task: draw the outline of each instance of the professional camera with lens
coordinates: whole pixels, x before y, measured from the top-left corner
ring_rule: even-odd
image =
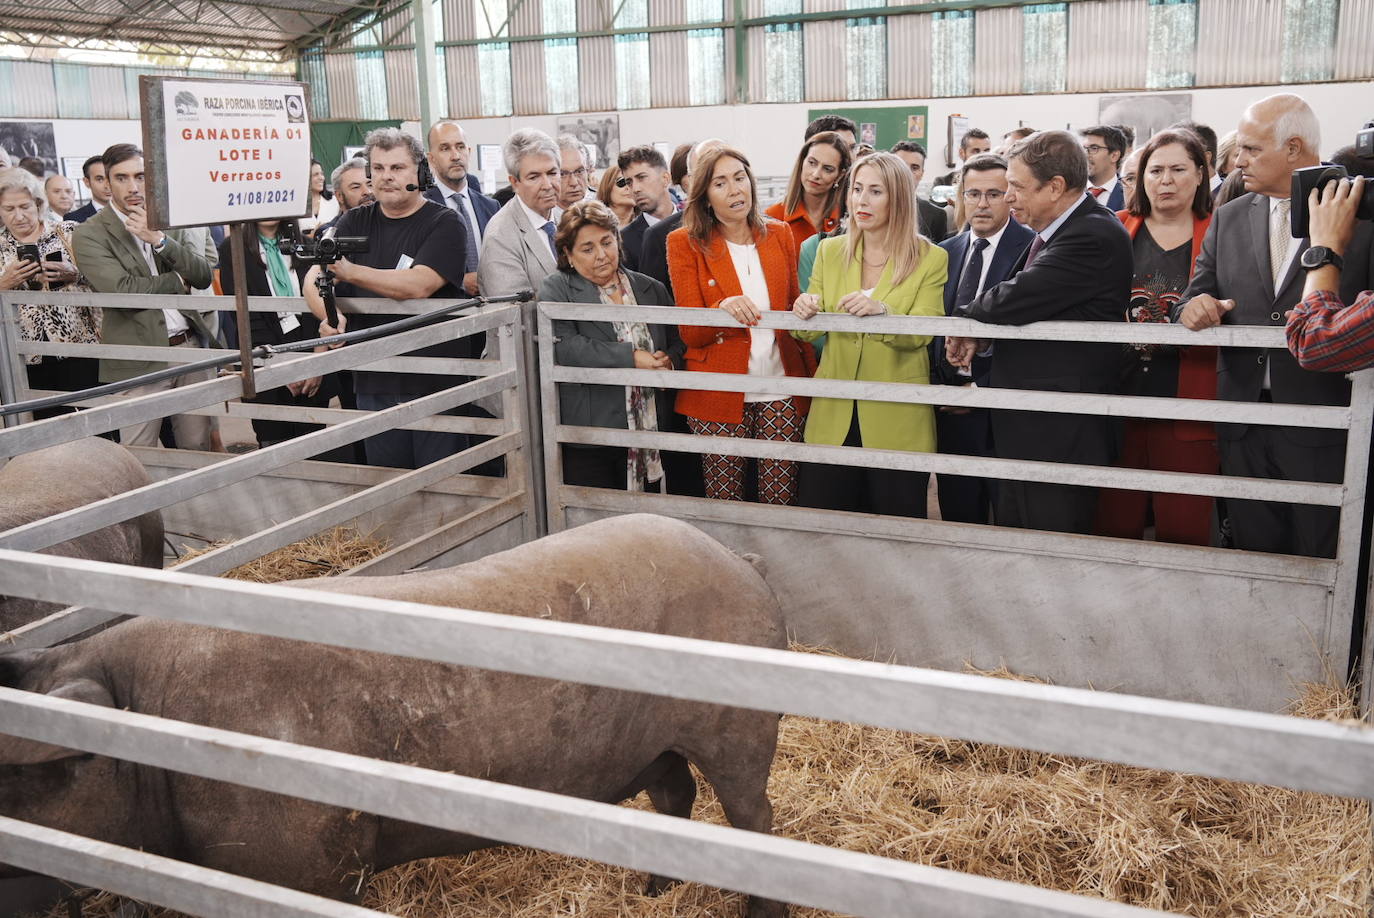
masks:
[[[341,237],[336,235],[337,227],[330,227],[312,238],[301,238],[295,222],[284,223],[278,247],[282,253],[294,255],[297,260],[310,264],[318,265],[322,268],[316,278],[316,287],[324,304],[327,320],[331,326],[338,328],[338,317],[333,285],[333,275],[329,267],[348,254],[368,252],[368,237]]]
[[[1308,201],[1313,189],[1323,190],[1333,181],[1348,181],[1349,172],[1344,166],[1323,164],[1294,171],[1292,176],[1290,218],[1292,235],[1296,238],[1305,238],[1310,235]],[[1369,121],[1356,136],[1355,155],[1374,160],[1374,121]],[[1356,220],[1374,220],[1374,180],[1366,178],[1362,197],[1357,207]]]

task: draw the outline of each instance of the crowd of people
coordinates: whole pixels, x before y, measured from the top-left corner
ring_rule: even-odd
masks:
[[[1371,363],[1374,224],[1353,219],[1362,184],[1338,184],[1314,200],[1311,234],[1291,232],[1288,201],[1293,170],[1322,163],[1318,120],[1301,97],[1285,93],[1254,102],[1225,137],[1190,121],[1140,139],[1127,127],[1102,123],[1073,132],[1019,127],[995,140],[977,128],[962,137],[953,198],[943,205],[922,196],[927,151],[909,140],[882,152],[860,143],[854,122],[831,114],[806,126],[782,200],[763,202],[747,152],[717,138],[681,145],[670,158],[651,145],[629,146],[597,177],[581,140],[520,128],[502,146],[509,188],[489,197],[468,169],[472,152],[461,124],[441,120],[421,140],[393,127],[370,132],[361,158],[312,171],[310,212],[300,229],[368,237],[368,249],[334,265],[338,296],[413,299],[508,295],[528,289],[553,302],[719,308],[734,321],[725,327],[566,319],[554,323],[556,361],[566,365],[1297,404],[1348,405],[1347,371]],[[1342,431],[978,408],[754,391],[563,383],[558,406],[563,424],[1016,460],[1314,481],[1341,481],[1345,446]],[[142,152],[124,143],[85,163],[92,203],[71,213],[71,184],[12,168],[0,170],[0,286],[184,296],[237,283],[209,231],[157,231],[147,227]],[[935,490],[942,519],[1165,541],[1332,557],[1336,548],[1336,509],[1064,485],[1036,464],[1020,480],[939,474]],[[561,450],[566,483],[925,518],[929,483],[926,472],[565,443]],[[822,313],[964,317],[1006,326],[1042,321],[1287,325],[1292,351],[1114,344],[760,328],[763,312],[788,309],[805,323]],[[95,311],[76,307],[20,307],[24,338],[193,347],[221,340],[212,314],[170,298],[164,309]],[[304,296],[309,312],[254,313],[253,344],[278,343],[385,322],[385,314],[342,315],[331,325],[309,269],[278,249],[281,221],[258,223],[243,279],[251,295]],[[387,408],[454,384],[436,374],[366,372],[301,382],[257,397],[271,403]],[[373,464],[414,469],[475,442],[465,434],[394,430],[365,441],[362,458]],[[33,388],[70,389],[147,372],[153,362],[39,357],[28,366]],[[174,422],[175,443],[193,449],[213,446],[205,417]],[[480,335],[426,348],[423,356],[480,357],[489,346]],[[309,428],[266,420],[254,426],[264,446]],[[120,433],[127,443],[156,443],[158,424]],[[1332,158],[1366,175],[1374,163],[1342,149]]]

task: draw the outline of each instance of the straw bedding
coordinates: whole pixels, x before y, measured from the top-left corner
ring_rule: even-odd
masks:
[[[796,717],[784,717],[770,784],[777,832],[786,837],[1197,916],[1354,916],[1367,914],[1371,893],[1370,813],[1364,802]],[[742,896],[682,883],[655,900],[643,896],[644,874],[533,850],[508,848],[405,865],[366,879],[363,905],[406,918],[541,918],[558,915],[700,918],[742,914]],[[1351,692],[1343,687],[1307,685],[1290,714],[1345,721],[1356,714]],[[694,818],[721,823],[724,816],[702,780]],[[269,579],[268,570],[289,570],[273,580],[302,576],[297,562],[262,564],[249,579]],[[87,915],[112,915],[118,899],[103,895],[87,902]],[[353,536],[336,532],[322,536],[324,546],[344,544]],[[304,559],[329,553],[297,545],[294,554]],[[798,907],[798,917],[829,914]],[[643,795],[630,806],[649,807]]]

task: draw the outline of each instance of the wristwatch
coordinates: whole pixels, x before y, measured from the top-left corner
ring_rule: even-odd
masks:
[[[161,253],[166,246],[168,236],[164,234],[157,244],[151,247],[152,251],[156,253]]]
[[[1338,269],[1343,268],[1343,258],[1327,246],[1311,246],[1300,255],[1300,266],[1306,270],[1314,270],[1331,264]]]

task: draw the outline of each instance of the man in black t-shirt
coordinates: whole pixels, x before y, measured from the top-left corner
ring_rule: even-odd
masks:
[[[398,300],[463,298],[461,287],[465,271],[466,231],[454,211],[423,198],[417,171],[425,152],[417,139],[395,128],[380,128],[366,135],[364,157],[369,161],[375,202],[351,209],[339,218],[337,236],[366,236],[369,250],[334,264],[337,297],[384,297]],[[417,468],[467,448],[471,441],[467,435],[424,431],[394,430],[364,440],[368,464],[401,468]],[[448,375],[367,371],[363,369],[354,373],[358,408],[380,411],[465,381]],[[471,336],[409,352],[406,356],[459,358],[478,357],[482,336]],[[344,331],[351,322],[340,312],[338,329],[329,326],[314,280],[321,268],[313,267],[301,287],[312,311],[321,321],[322,336]],[[400,316],[369,314],[352,316],[351,326],[354,330],[383,324]]]

